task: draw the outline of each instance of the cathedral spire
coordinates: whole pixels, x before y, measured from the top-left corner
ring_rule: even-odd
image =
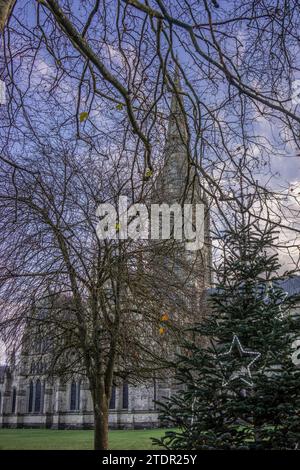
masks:
[[[156,194],[158,198],[167,201],[179,202],[182,198],[189,170],[188,165],[187,140],[187,135],[186,122],[184,108],[183,94],[180,81],[180,72],[179,68],[176,64],[172,86],[172,92],[168,122],[166,141],[164,150],[163,161],[163,166],[160,174],[158,177],[156,187]]]
[[[180,79],[180,74],[178,65],[176,63],[173,81],[173,88],[172,92],[170,112],[168,126],[167,143],[166,141],[167,147],[169,143],[170,144],[175,143],[186,144],[187,136],[186,124],[185,120],[184,109],[184,103],[182,97],[182,89]]]

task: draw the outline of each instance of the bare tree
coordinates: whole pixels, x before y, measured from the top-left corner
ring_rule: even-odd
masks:
[[[128,194],[131,202],[145,201],[153,189],[155,179],[160,170],[170,108],[169,91],[176,95],[184,126],[176,124],[188,162],[185,185],[190,186],[193,174],[211,202],[211,217],[217,243],[220,229],[231,223],[230,214],[237,204],[243,209],[243,202],[236,200],[235,189],[241,182],[257,195],[259,205],[264,208],[255,214],[260,221],[279,215],[277,222],[280,229],[290,229],[296,237],[300,228],[287,222],[287,211],[291,212],[282,180],[276,181],[274,166],[278,158],[299,158],[298,130],[300,119],[291,87],[299,69],[299,2],[248,1],[232,2],[223,6],[214,1],[156,1],[151,3],[132,0],[74,2],[47,0],[24,2],[18,0],[8,23],[11,2],[0,2],[4,27],[3,37],[2,79],[7,83],[7,106],[1,106],[1,226],[2,295],[7,305],[22,305],[27,312],[33,296],[44,296],[46,284],[56,293],[71,294],[75,320],[72,341],[89,378],[95,406],[95,448],[107,448],[107,409],[117,358],[125,357],[125,344],[132,358],[136,354],[149,360],[155,349],[155,334],[144,352],[144,338],[156,323],[162,307],[174,306],[174,300],[164,292],[188,294],[189,287],[178,280],[171,263],[166,267],[167,273],[155,268],[153,249],[142,243],[101,243],[95,233],[97,204],[107,201],[116,202],[119,194]],[[19,315],[12,307],[3,325],[21,326],[27,314]],[[298,197],[288,194],[293,200],[293,218],[299,214]],[[284,246],[285,250],[299,249],[297,238]],[[173,72],[176,67],[182,83],[181,88]],[[163,247],[172,257],[175,248]],[[177,310],[184,309],[193,311],[177,302]],[[131,370],[136,361],[126,358]],[[59,324],[60,314],[51,322]],[[141,367],[147,373],[148,362]],[[293,271],[298,272],[298,258]],[[191,272],[194,263],[187,263]]]
[[[51,374],[67,377],[74,372],[84,374],[88,380],[94,407],[95,449],[108,447],[108,409],[113,381],[120,377],[134,382],[152,377],[155,372],[162,377],[173,358],[168,356],[182,322],[194,318],[202,299],[186,302],[194,291],[195,266],[181,257],[181,275],[176,274],[179,243],[169,241],[154,244],[145,240],[100,240],[96,232],[98,220],[96,214],[98,204],[109,201],[115,203],[121,191],[130,194],[130,186],[124,177],[122,164],[113,166],[93,158],[78,159],[76,146],[71,148],[59,139],[57,146],[45,150],[43,145],[32,146],[30,155],[22,154],[22,164],[11,159],[2,159],[2,169],[0,198],[1,220],[1,297],[3,306],[0,331],[12,348],[32,348],[32,342],[44,340],[52,347],[48,359]],[[167,311],[170,317],[168,332],[160,331],[160,318]]]
[[[13,119],[24,110],[24,119],[32,120],[37,107],[41,108],[42,90],[45,98],[61,91],[53,110],[57,120],[64,102],[70,118],[64,122],[64,127],[74,124],[79,137],[89,145],[97,148],[100,153],[101,142],[125,139],[128,147],[139,149],[141,157],[137,163],[134,150],[129,161],[146,178],[155,173],[163,139],[162,125],[168,114],[168,91],[182,95],[181,106],[185,116],[188,133],[186,149],[191,166],[195,167],[205,182],[205,189],[220,211],[219,200],[228,200],[232,191],[232,180],[242,177],[249,186],[256,187],[258,181],[264,201],[267,194],[280,200],[280,210],[284,211],[282,193],[287,190],[276,179],[276,160],[286,158],[295,159],[299,157],[298,129],[299,125],[298,102],[292,88],[299,69],[298,54],[299,7],[298,2],[253,2],[239,1],[224,5],[211,1],[198,2],[156,1],[152,6],[138,1],[87,1],[83,5],[66,1],[27,2],[24,15],[21,1],[17,3],[4,39],[5,78],[8,90],[8,119]],[[182,90],[178,92],[174,78],[174,63],[178,67],[182,80]],[[98,117],[105,108],[108,117],[104,126],[99,126]],[[65,95],[72,93],[72,105]]]

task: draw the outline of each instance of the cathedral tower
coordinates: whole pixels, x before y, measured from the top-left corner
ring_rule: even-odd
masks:
[[[202,205],[204,209],[201,229],[204,233],[204,246],[198,251],[187,251],[184,242],[178,242],[172,259],[169,254],[169,266],[173,263],[175,273],[182,277],[182,281],[188,280],[188,287],[197,291],[196,297],[201,304],[205,292],[211,285],[211,253],[209,207],[208,200],[204,189],[203,182],[196,168],[189,157],[189,142],[187,126],[187,117],[184,106],[183,92],[181,87],[178,68],[176,68],[174,79],[175,89],[172,93],[169,119],[162,168],[157,179],[153,199],[156,203],[169,205],[178,204],[183,208],[184,204]],[[194,296],[190,290],[190,297]],[[195,307],[200,306],[197,301]]]

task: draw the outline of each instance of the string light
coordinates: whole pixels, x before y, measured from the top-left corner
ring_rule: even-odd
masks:
[[[218,357],[226,357],[231,355],[235,345],[239,351],[240,357],[247,356],[251,356],[253,357],[246,367],[242,366],[238,371],[232,373],[230,377],[226,380],[223,380],[223,386],[226,386],[230,382],[237,379],[241,380],[244,383],[250,386],[253,386],[252,376],[250,367],[261,357],[261,353],[243,348],[239,339],[235,333],[233,336],[232,342],[228,351],[224,353],[218,355]],[[246,380],[245,375],[249,376]]]
[[[269,293],[273,294],[274,293],[274,289],[272,281],[268,281],[270,282],[266,285],[265,294],[265,295],[263,299],[263,302],[268,305],[270,302],[270,298]]]
[[[282,311],[282,305],[285,301],[287,298],[289,294],[285,291],[283,295],[282,299],[280,299],[279,310],[279,314],[274,317],[280,321],[283,321],[285,316],[283,312]],[[264,303],[268,305],[270,302],[270,300],[269,293],[274,294],[274,289],[272,281],[270,281],[269,285],[266,289],[264,298],[263,299]]]
[[[289,292],[285,292],[282,300],[280,305],[279,306],[279,313],[276,317],[279,321],[283,321],[285,317],[284,313],[282,311],[282,305],[285,301],[289,294],[287,293]]]

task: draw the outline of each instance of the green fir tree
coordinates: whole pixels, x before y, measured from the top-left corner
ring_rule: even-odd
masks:
[[[300,369],[292,359],[294,339],[300,334],[299,317],[294,312],[295,298],[290,296],[282,289],[277,275],[279,267],[278,258],[273,249],[275,227],[267,223],[263,229],[244,214],[223,237],[226,255],[216,275],[217,285],[208,296],[209,311],[202,323],[196,325],[186,333],[177,365],[177,379],[181,386],[181,391],[160,405],[162,420],[175,430],[167,432],[159,444],[170,449],[297,449],[300,444]]]

